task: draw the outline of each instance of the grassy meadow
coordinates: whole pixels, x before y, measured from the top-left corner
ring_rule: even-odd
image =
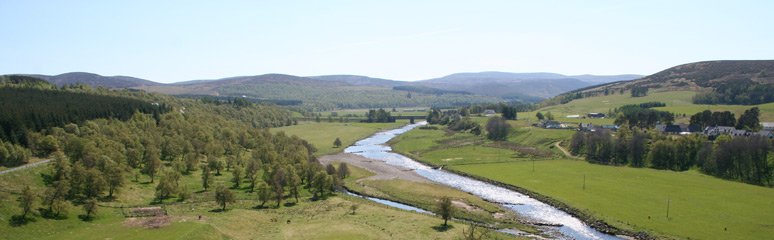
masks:
[[[774,235],[774,189],[719,179],[693,171],[679,172],[641,168],[619,167],[598,165],[576,160],[536,161],[533,173],[533,163],[519,162],[451,166],[450,168],[505,183],[525,188],[548,196],[594,215],[615,226],[682,238],[705,239],[764,239]],[[669,218],[665,217],[669,201]],[[585,190],[583,182],[585,176]]]
[[[357,141],[380,131],[397,128],[409,123],[408,120],[399,120],[394,123],[364,123],[314,122],[301,122],[297,125],[269,129],[273,133],[281,131],[290,136],[294,135],[306,140],[316,147],[318,151],[315,154],[319,156],[340,152],[348,146],[353,144]],[[335,148],[333,143],[336,138],[340,138],[342,145],[340,148]]]

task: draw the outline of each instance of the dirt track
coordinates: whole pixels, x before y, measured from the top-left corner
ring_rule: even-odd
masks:
[[[2,171],[0,171],[0,175],[16,171],[20,170],[45,164],[51,161],[51,159],[46,159],[48,160],[45,160],[37,162],[19,166],[14,168],[7,169]]]
[[[418,182],[428,182],[428,180],[419,175],[410,169],[389,165],[382,161],[366,158],[355,154],[347,153],[341,153],[333,155],[320,156],[319,161],[324,165],[334,162],[343,162],[355,166],[366,169],[376,174],[376,175],[358,180],[358,181],[367,180],[378,180],[401,179]]]

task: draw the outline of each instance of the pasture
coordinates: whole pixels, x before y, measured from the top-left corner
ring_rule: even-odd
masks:
[[[302,139],[306,140],[316,147],[318,151],[315,154],[319,156],[340,152],[345,148],[353,144],[360,139],[367,137],[377,132],[400,127],[408,123],[408,120],[399,120],[394,123],[364,123],[312,122],[301,122],[297,125],[269,129],[272,133],[283,132],[287,135],[291,136],[295,135]],[[342,146],[338,148],[334,147],[333,142],[337,137],[341,140]]]

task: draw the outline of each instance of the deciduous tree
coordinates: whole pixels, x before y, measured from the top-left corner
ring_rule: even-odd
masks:
[[[26,219],[27,215],[30,213],[33,208],[34,205],[35,195],[29,186],[26,186],[22,191],[17,201],[19,202],[19,206],[22,210],[21,217],[22,219]]]
[[[448,226],[447,222],[451,218],[454,213],[454,208],[451,199],[448,197],[442,197],[438,203],[437,211],[438,209],[438,214],[444,221],[443,227],[444,226]]]
[[[215,198],[217,203],[221,206],[221,210],[225,212],[226,206],[229,203],[234,203],[236,200],[234,193],[226,187],[222,185],[219,185],[216,189]]]

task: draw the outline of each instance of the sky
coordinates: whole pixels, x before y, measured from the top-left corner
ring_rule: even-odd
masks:
[[[552,72],[570,75],[583,74],[650,74],[680,64],[709,60],[774,59],[774,14],[774,1],[441,1],[143,1],[66,1],[0,0],[0,74],[28,73],[52,75],[75,71],[90,72],[108,76],[121,75],[137,77],[159,82],[168,82],[278,73],[302,76],[350,74],[409,81],[433,78],[459,72],[501,71],[510,72]]]

